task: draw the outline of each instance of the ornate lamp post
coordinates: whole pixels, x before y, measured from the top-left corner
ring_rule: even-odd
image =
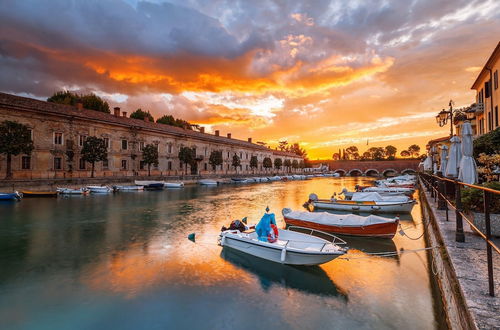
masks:
[[[450,99],[449,106],[449,110],[442,109],[436,116],[436,121],[440,127],[442,127],[446,125],[448,121],[449,119],[450,121],[450,136],[453,136],[453,119],[454,113],[458,110],[453,110],[453,106],[454,102]]]

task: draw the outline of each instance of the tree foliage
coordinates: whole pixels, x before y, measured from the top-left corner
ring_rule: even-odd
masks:
[[[420,151],[420,147],[418,145],[414,144],[413,144],[408,147],[408,151],[409,151],[412,157],[418,157]]]
[[[232,158],[232,167],[234,167],[236,171],[237,169],[237,168],[241,166],[241,162],[240,158],[236,153]]]
[[[156,122],[162,124],[178,127],[185,129],[192,130],[194,126],[198,127],[198,125],[191,124],[187,121],[181,119],[177,119],[175,118],[171,115],[165,115],[159,118],[158,118]]]
[[[250,163],[250,168],[254,169],[258,167],[258,160],[257,156],[253,155],[255,156],[251,156]]]
[[[284,140],[283,141],[279,141],[278,144],[278,149],[281,151],[289,151],[288,141]]]
[[[149,121],[154,122],[154,118],[153,117],[150,113],[149,111],[144,111],[140,108],[135,111],[131,113],[130,118],[138,119],[143,120],[146,118],[149,118]]]
[[[370,158],[373,160],[383,160],[384,158],[385,152],[384,148],[380,147],[372,147],[367,150],[370,155]]]
[[[158,150],[158,146],[153,144],[147,144],[143,149],[142,154],[143,162],[148,165],[148,176],[150,176],[150,168],[153,163],[156,166],[158,166],[159,155]]]
[[[85,139],[82,149],[80,153],[81,154],[81,158],[88,162],[92,165],[91,174],[92,179],[94,176],[95,163],[101,161],[107,160],[107,149],[106,144],[104,139],[96,137],[90,136]]]
[[[384,152],[385,150],[385,154],[388,160],[394,160],[397,152],[397,148],[391,145],[387,145],[389,146],[386,146]]]
[[[355,160],[359,159],[359,155],[358,148],[355,146],[351,146],[346,149],[345,150],[345,154],[347,159],[350,159]]]
[[[267,157],[266,156],[263,160],[263,167],[267,169],[272,167],[273,166],[271,158]]]
[[[182,146],[179,151],[178,157],[180,161],[184,163],[186,165],[185,169],[187,175],[187,165],[193,166],[196,162],[196,152],[195,148],[191,148]]]
[[[403,150],[400,152],[400,156],[404,157],[407,158],[405,157],[410,157],[411,155],[411,153],[407,150]]]
[[[289,170],[291,166],[291,160],[289,159],[285,159],[284,163],[283,161],[283,166],[287,169]]]
[[[297,159],[294,159],[292,162],[291,167],[294,169],[298,169],[299,167],[299,163]]]
[[[481,152],[487,155],[500,154],[500,127],[492,131],[479,137],[473,141],[474,158],[478,159]]]
[[[209,159],[209,163],[214,171],[216,170],[216,167],[223,164],[223,160],[222,151],[217,151],[215,150],[211,152]]]
[[[101,98],[93,93],[85,94],[79,94],[75,92],[64,90],[55,93],[50,97],[46,100],[49,102],[74,106],[81,102],[84,108],[101,112],[110,113],[109,104]]]
[[[307,151],[303,148],[301,148],[299,143],[293,143],[289,148],[289,150],[288,151],[297,155],[303,158],[307,158]]]
[[[11,163],[11,157],[21,154],[30,154],[34,148],[33,141],[32,141],[29,127],[23,124],[13,121],[7,121],[7,120],[0,123],[0,154],[5,154],[7,157],[6,179],[12,178]]]
[[[276,158],[274,161],[274,167],[279,170],[279,168],[280,170],[283,164],[283,162],[281,158]]]

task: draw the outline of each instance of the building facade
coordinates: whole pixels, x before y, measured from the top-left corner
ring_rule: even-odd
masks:
[[[479,74],[471,88],[476,91],[476,103],[478,106],[475,112],[476,135],[482,135],[498,128],[500,119],[499,116],[499,101],[500,95],[499,82],[500,58],[500,41]]]
[[[91,176],[90,165],[81,158],[80,152],[86,137],[93,136],[104,139],[108,149],[108,160],[96,163],[94,177],[128,177],[148,175],[147,167],[142,160],[142,150],[147,143],[156,145],[159,152],[159,166],[151,166],[151,175],[165,176],[223,174],[254,174],[296,172],[300,169],[282,167],[278,169],[274,168],[274,159],[279,158],[295,163],[303,164],[303,159],[295,154],[273,150],[258,144],[253,143],[251,138],[246,141],[232,139],[230,132],[224,137],[219,135],[219,130],[214,135],[180,128],[127,117],[127,113],[115,107],[113,115],[83,108],[57,104],[6,94],[0,92],[0,122],[6,120],[15,121],[26,125],[31,129],[32,139],[35,147],[31,155],[12,156],[13,179],[83,178]],[[196,149],[196,164],[189,166],[179,161],[179,149],[184,146]],[[222,151],[223,163],[214,170],[209,163],[209,158],[212,151]],[[0,155],[0,176],[4,176],[6,169],[6,155]],[[263,167],[263,161],[266,157],[272,158],[273,166],[270,170]],[[234,154],[241,160],[240,168],[233,168],[232,163]],[[250,163],[251,156],[257,156],[258,164],[257,168],[251,168]]]

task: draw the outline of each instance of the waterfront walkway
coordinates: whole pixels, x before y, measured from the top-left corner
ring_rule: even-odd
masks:
[[[455,212],[449,209],[449,221],[446,221],[446,210],[437,210],[437,202],[434,202],[434,198],[424,189],[422,196],[426,198],[431,211],[434,215],[438,230],[445,248],[451,265],[451,273],[455,274],[458,284],[458,290],[464,299],[466,309],[478,329],[500,329],[500,256],[493,250],[494,277],[495,297],[489,296],[488,285],[488,278],[486,252],[486,242],[473,232],[468,223],[464,220],[465,243],[456,242],[455,237],[455,229],[456,225]],[[467,328],[467,326],[463,325],[452,324],[452,328]],[[500,238],[493,238],[492,240],[498,246],[500,246]],[[433,272],[437,273],[444,270],[434,266]]]

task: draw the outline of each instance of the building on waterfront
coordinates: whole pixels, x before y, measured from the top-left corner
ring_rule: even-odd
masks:
[[[0,121],[9,120],[25,124],[31,129],[32,139],[35,147],[31,155],[12,156],[13,179],[24,179],[81,178],[90,177],[90,166],[80,156],[80,151],[86,138],[90,135],[105,139],[108,149],[108,161],[96,163],[95,177],[130,177],[138,175],[147,175],[147,169],[142,160],[142,148],[149,143],[157,145],[159,152],[159,163],[157,167],[152,168],[151,174],[164,176],[188,174],[193,175],[216,174],[243,174],[294,171],[289,168],[267,169],[263,167],[263,158],[270,157],[274,165],[274,159],[281,158],[283,162],[287,159],[299,162],[304,160],[295,154],[270,149],[261,145],[253,143],[251,138],[245,141],[232,138],[230,133],[221,137],[218,130],[213,134],[205,133],[203,127],[199,132],[157,123],[127,117],[127,112],[123,112],[116,106],[113,114],[84,109],[80,104],[76,107],[46,102],[33,99],[0,93]],[[196,166],[187,166],[179,161],[178,154],[182,146],[196,148]],[[223,162],[214,172],[209,162],[210,153],[215,150],[222,151]],[[0,176],[6,172],[6,155],[0,155]],[[241,159],[241,167],[236,169],[231,165],[234,154]],[[254,169],[250,167],[250,158],[257,155],[258,167]]]
[[[499,100],[500,96],[499,81],[500,59],[500,41],[490,56],[474,82],[471,88],[476,91],[476,99],[474,104],[461,110],[461,115],[457,117],[454,123],[457,130],[457,135],[460,135],[460,127],[464,120],[470,120],[475,136],[480,136],[494,130],[500,126],[499,109],[500,104]]]

